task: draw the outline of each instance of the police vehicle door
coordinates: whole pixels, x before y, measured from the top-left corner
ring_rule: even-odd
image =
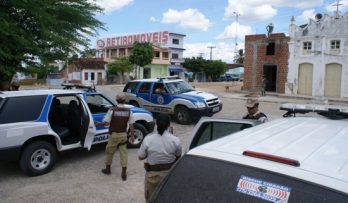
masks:
[[[94,144],[105,142],[108,140],[109,133],[108,132],[108,127],[102,126],[95,126],[95,122],[102,122],[103,119],[108,110],[114,106],[116,105],[113,103],[108,99],[102,95],[97,93],[88,93],[86,94],[85,95],[85,102],[87,103],[89,114],[91,118],[89,129],[87,133],[84,145],[84,147],[90,149],[91,145]]]
[[[151,94],[151,102],[153,106],[153,111],[158,112],[170,112],[170,107],[167,105],[171,102],[172,98],[164,83],[158,82],[159,83],[154,83],[153,88]]]
[[[148,109],[149,111],[153,111],[153,105],[151,103],[151,96],[150,98],[151,91],[153,84],[152,82],[143,82],[140,86],[138,90],[138,94],[137,95],[140,100],[141,105],[139,106]]]

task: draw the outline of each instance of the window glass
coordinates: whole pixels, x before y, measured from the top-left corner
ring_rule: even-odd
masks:
[[[135,82],[130,82],[128,83],[127,83],[123,90],[123,92],[134,93],[135,93],[136,88],[139,83]]]
[[[281,188],[291,188],[288,202],[348,202],[348,195],[344,193],[333,190],[321,185],[311,183],[307,181],[302,181],[296,178],[264,170],[254,167],[247,166],[230,162],[189,155],[185,155],[171,170],[158,189],[154,194],[151,202],[161,203],[164,202],[230,202],[267,203],[271,202],[260,198],[237,191],[238,184],[242,176],[266,182]],[[273,190],[273,196],[285,193],[284,190]],[[257,187],[256,189],[260,192],[273,188],[271,187]],[[248,187],[256,185],[249,182],[244,182]]]
[[[165,88],[163,83],[155,83],[154,85],[153,92],[151,93],[156,94],[160,94],[167,93],[167,90]]]
[[[215,122],[213,123],[212,140],[214,140],[220,138],[233,133],[238,132],[246,128],[248,128],[252,126],[253,125],[247,124],[236,123],[222,122]]]
[[[153,57],[158,58],[160,57],[160,52],[159,51],[155,51],[155,56]]]
[[[332,40],[331,43],[331,49],[340,49],[340,40]]]
[[[303,49],[306,50],[311,50],[312,48],[312,43],[310,42],[304,42],[303,45]]]
[[[206,143],[210,141],[211,141],[212,125],[212,123],[206,122],[208,123],[203,123],[200,128],[197,132],[190,146],[190,150],[191,149],[195,147]]]
[[[85,72],[84,75],[84,80],[88,80],[88,72]]]
[[[87,95],[86,97],[86,101],[89,107],[92,114],[101,113],[106,113],[110,108],[114,106],[110,101],[101,95],[95,94],[91,95]]]
[[[175,39],[175,37],[172,41],[173,44],[179,45],[179,39]]]
[[[140,86],[139,91],[139,93],[150,93],[150,91],[151,83],[144,83]]]
[[[7,98],[7,100],[4,104],[0,110],[0,124],[29,121],[33,121],[38,119],[40,115],[47,97],[47,95],[38,95],[34,96],[30,96],[14,97]]]
[[[95,73],[93,72],[91,72],[91,80],[94,80],[95,78]]]
[[[171,95],[172,94],[178,94],[192,91],[194,90],[190,84],[184,81],[178,81],[176,82],[172,82],[166,83],[166,85]]]
[[[168,59],[168,52],[164,52],[162,53],[163,59]]]
[[[172,55],[172,59],[178,59],[179,57],[179,55],[177,53],[173,53]]]

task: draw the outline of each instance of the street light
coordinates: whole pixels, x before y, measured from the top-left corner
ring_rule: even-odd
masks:
[[[209,46],[206,48],[210,48],[210,60],[212,60],[212,49],[217,47],[213,46]]]

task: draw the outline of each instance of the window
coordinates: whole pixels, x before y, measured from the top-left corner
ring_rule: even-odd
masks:
[[[3,104],[0,111],[0,124],[11,123],[18,122],[33,121],[38,119],[40,115],[46,100],[47,96],[45,95],[38,95],[34,96],[11,97],[6,99]]]
[[[238,164],[231,162],[189,155],[184,155],[175,165],[170,171],[162,182],[157,191],[152,198],[152,202],[241,202],[248,202],[252,203],[261,202],[270,202],[259,198],[256,196],[244,194],[236,190],[239,182],[243,176],[285,187],[291,188],[291,194],[287,202],[348,202],[348,194],[336,191],[321,185],[312,183],[309,181],[303,181],[297,178],[245,165]]]
[[[84,80],[88,80],[88,72],[85,72],[84,75]]]
[[[169,54],[167,53],[169,52],[163,52],[162,55],[163,60],[164,59],[168,59]]]
[[[274,42],[270,42],[270,44],[269,42],[266,48],[266,55],[274,55],[275,53],[275,43]]]
[[[155,51],[155,55],[154,58],[160,58],[160,52],[159,51]]]
[[[303,50],[308,50],[308,51],[312,49],[312,42],[303,42]]]
[[[179,45],[179,39],[175,39],[175,37],[172,41],[173,44]]]
[[[135,90],[137,86],[139,83],[135,82],[131,82],[127,83],[123,90],[123,92],[131,93],[135,93]]]
[[[106,113],[110,108],[114,106],[114,104],[107,99],[101,95],[97,94],[94,94],[90,95],[86,95],[86,101],[92,114],[101,113]]]
[[[95,73],[93,72],[91,72],[91,80],[94,81],[95,79]]]
[[[150,93],[150,91],[151,83],[144,83],[140,86],[139,93]]]
[[[172,59],[178,59],[179,57],[179,55],[177,53],[173,53],[172,55]]]
[[[151,93],[156,94],[160,94],[167,93],[167,90],[165,88],[163,83],[155,83],[153,88],[153,92]]]
[[[197,132],[191,144],[190,149],[191,149],[197,146],[204,144],[208,142],[225,136],[242,130],[246,128],[253,127],[251,126],[253,125],[249,124],[226,122],[205,122],[207,123],[203,123],[199,130]]]
[[[332,50],[336,50],[340,49],[340,40],[331,40],[331,46],[330,46]]]

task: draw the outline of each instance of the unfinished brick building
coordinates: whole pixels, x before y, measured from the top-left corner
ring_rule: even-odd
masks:
[[[245,69],[244,76],[243,89],[252,92],[259,92],[261,88],[262,77],[264,74],[268,82],[267,81],[266,91],[270,92],[285,93],[285,83],[287,78],[288,66],[288,59],[289,55],[288,44],[289,38],[283,33],[273,33],[268,38],[265,34],[251,35],[247,35],[245,38],[245,56],[244,65]]]

